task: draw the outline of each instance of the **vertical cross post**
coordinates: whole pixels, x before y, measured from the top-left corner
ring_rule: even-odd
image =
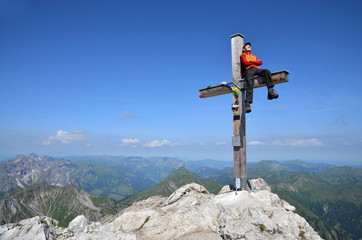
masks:
[[[245,108],[245,89],[240,90],[240,89],[235,92],[234,97],[234,102],[238,102],[239,105],[238,110],[233,112],[233,137],[232,141],[233,145],[234,161],[234,170],[235,188],[236,190],[247,189],[247,182],[246,159],[246,136],[245,131],[246,127]],[[239,34],[231,35],[232,75],[232,81],[236,87],[241,79],[241,69],[240,56],[242,53],[242,47],[244,43],[244,39],[243,35]]]

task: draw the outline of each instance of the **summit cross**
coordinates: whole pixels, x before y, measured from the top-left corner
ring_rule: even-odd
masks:
[[[232,81],[228,83],[224,82],[216,85],[205,88],[199,90],[199,98],[207,98],[232,93],[233,95],[233,102],[232,106],[233,114],[233,130],[232,143],[234,155],[234,169],[235,191],[250,188],[247,180],[246,159],[246,136],[245,100],[246,81],[242,76],[242,67],[240,59],[240,55],[242,54],[242,48],[244,44],[244,36],[238,33],[231,36],[232,75]],[[272,72],[272,80],[274,84],[284,83],[289,81],[288,77],[289,72],[285,70],[274,72]],[[254,79],[254,88],[262,87],[266,85],[261,76],[256,76]]]

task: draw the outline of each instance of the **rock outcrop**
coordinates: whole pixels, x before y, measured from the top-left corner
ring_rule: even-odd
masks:
[[[3,240],[13,239],[20,240],[53,240],[57,238],[57,234],[54,226],[58,223],[56,220],[43,216],[38,216],[36,217],[22,220],[17,223],[13,223],[1,226],[0,227],[0,239]]]
[[[237,192],[224,190],[224,192],[217,195],[210,194],[203,186],[194,183],[183,186],[166,198],[156,196],[133,204],[102,224],[98,222],[89,222],[84,216],[79,216],[70,223],[68,228],[56,228],[57,239],[110,239],[165,240],[169,239],[190,240],[215,240],[226,239],[230,240],[243,239],[247,240],[258,239],[288,239],[292,240],[299,239],[303,240],[307,239],[316,240],[321,239],[317,233],[312,229],[305,219],[294,213],[295,208],[269,191],[268,187],[261,178],[252,182],[251,191],[241,191]],[[9,224],[0,227],[0,239],[13,239],[10,233],[19,235],[26,226],[22,223],[21,225]],[[52,239],[33,236],[28,236],[28,239]],[[41,223],[33,223],[35,228]]]

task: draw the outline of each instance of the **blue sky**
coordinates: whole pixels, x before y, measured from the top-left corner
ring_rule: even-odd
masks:
[[[218,160],[233,161],[231,141],[232,129],[231,94],[200,100],[198,90],[207,86],[231,80],[231,61],[230,36],[241,32],[253,45],[253,53],[263,60],[263,67],[274,71],[286,69],[290,72],[290,82],[275,86],[280,95],[278,100],[267,101],[265,88],[256,89],[252,113],[247,115],[247,161],[300,159],[309,161],[336,162],[349,164],[361,163],[362,145],[361,83],[362,29],[362,2],[357,0],[337,1],[309,1],[281,0],[243,1],[185,0],[181,1],[147,0],[102,1],[90,0],[58,1],[0,0],[0,156],[12,156],[34,152],[43,155],[59,156],[100,154],[150,156],[169,156],[194,160],[211,158]]]

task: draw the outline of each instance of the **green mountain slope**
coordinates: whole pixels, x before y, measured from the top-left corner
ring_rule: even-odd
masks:
[[[136,192],[142,190],[152,187],[155,183],[141,174],[134,170],[126,167],[121,171],[116,168],[109,168],[99,165],[91,163],[83,163],[76,169],[72,173],[72,180],[74,185],[78,188],[99,196],[107,197],[112,198],[119,200]]]
[[[45,183],[36,184],[4,196],[0,201],[0,224],[3,224],[11,222],[17,222],[23,219],[41,215],[53,218],[59,221],[59,226],[68,227],[69,222],[79,215],[84,215],[90,220],[95,221],[108,214],[114,214],[118,211],[120,207],[119,203],[114,200],[91,195],[83,191],[79,191],[72,187],[71,186],[63,187],[52,186]]]
[[[195,174],[190,172],[184,167],[181,167],[175,171],[165,178],[165,179],[155,186],[151,188],[144,191],[137,193],[121,202],[126,206],[128,206],[135,202],[146,199],[152,196],[156,196],[157,195],[167,197],[173,193],[176,190],[184,185],[191,183],[197,183],[203,186],[211,193],[217,194],[220,190],[222,186],[214,182],[201,178]]]
[[[331,183],[337,184],[356,183],[362,183],[362,168],[344,166],[342,167],[335,167],[327,170],[321,173],[320,176],[325,180]]]
[[[361,202],[362,196],[362,184],[358,183],[338,184],[332,184],[323,180],[322,178],[314,174],[307,172],[296,173],[294,176],[289,176],[281,182],[272,184],[272,188],[274,192],[281,195],[281,193],[288,196],[295,201],[309,209],[333,229],[337,232],[341,239],[358,239],[362,237],[362,223],[361,219],[362,213],[362,206]]]
[[[335,166],[333,165],[322,163],[305,162],[300,160],[289,160],[291,161],[287,161],[281,162],[282,165],[289,168],[290,170],[297,171],[307,171],[319,173]]]

